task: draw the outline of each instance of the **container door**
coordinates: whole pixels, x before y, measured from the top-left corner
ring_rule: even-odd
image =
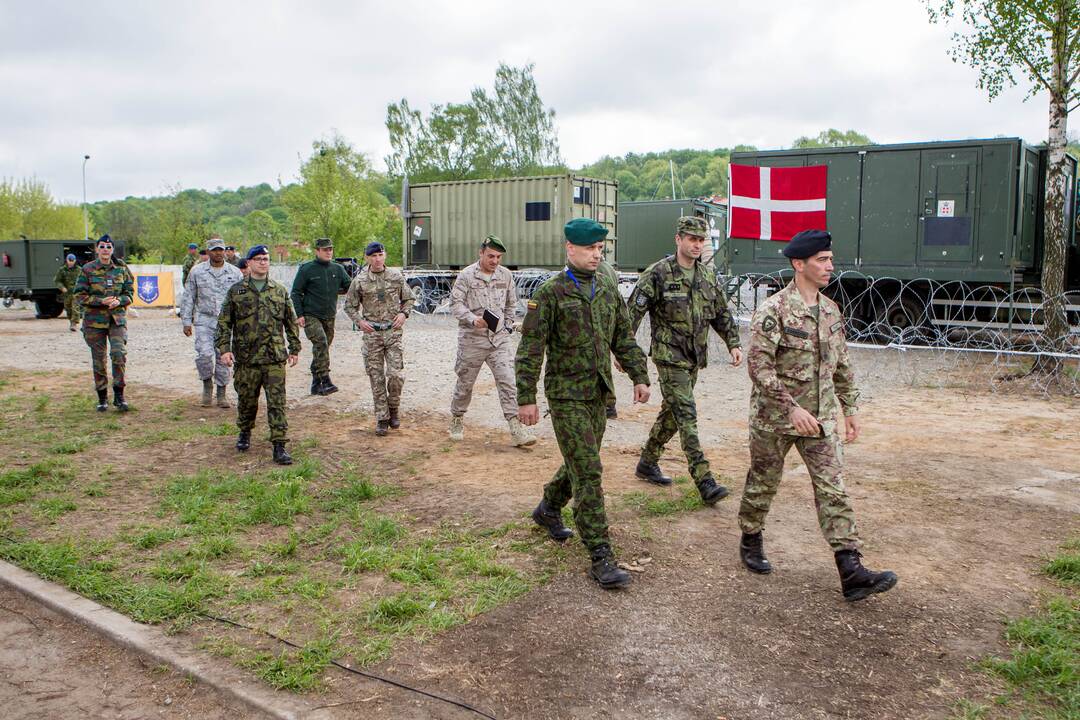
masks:
[[[1034,258],[1037,224],[1036,218],[1037,194],[1039,186],[1038,167],[1038,153],[1025,147],[1022,154],[1022,160],[1020,172],[1020,205],[1019,226],[1017,230],[1018,246],[1015,251],[1017,259],[1025,266],[1032,265]]]
[[[977,149],[956,150],[927,150],[922,153],[921,191],[922,209],[919,236],[919,260],[928,263],[971,263],[974,256],[973,248],[976,242],[976,199],[978,181],[979,153]]]
[[[431,229],[431,217],[414,217],[409,219],[409,242],[408,261],[409,265],[429,264],[432,262],[430,249]]]
[[[36,290],[47,289],[55,287],[52,281],[63,260],[61,254],[63,250],[63,243],[52,241],[30,241],[31,253],[31,273],[29,279],[31,288]]]
[[[918,235],[921,218],[919,199],[920,153],[916,150],[876,151],[866,153],[863,165],[863,181],[861,205],[860,255],[865,272],[872,274],[873,267],[896,266],[914,267],[916,263]]]

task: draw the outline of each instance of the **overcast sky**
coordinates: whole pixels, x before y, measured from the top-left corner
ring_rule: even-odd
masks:
[[[991,103],[977,86],[976,71],[950,61],[948,29],[929,24],[923,3],[916,0],[831,0],[724,2],[404,2],[72,2],[0,0],[0,88],[0,178],[38,177],[62,200],[80,201],[82,156],[86,153],[89,201],[164,193],[169,186],[213,188],[292,181],[313,140],[336,129],[382,168],[390,147],[384,123],[387,104],[406,97],[414,107],[466,100],[472,86],[491,87],[497,63],[533,63],[541,98],[555,110],[563,157],[572,168],[608,154],[751,144],[763,149],[788,147],[795,138],[831,127],[857,130],[882,143],[1008,135],[1042,143],[1047,135],[1047,96],[1022,102],[1024,91],[1014,90]]]

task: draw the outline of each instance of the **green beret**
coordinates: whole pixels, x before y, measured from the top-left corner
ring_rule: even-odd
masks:
[[[506,253],[506,248],[502,240],[497,236],[493,234],[489,234],[481,244],[481,248],[491,248],[503,253]]]
[[[564,233],[566,240],[572,244],[582,246],[589,246],[606,239],[608,231],[604,226],[594,220],[587,218],[574,218],[565,224]]]
[[[683,216],[678,219],[677,226],[679,234],[688,235],[693,235],[704,238],[708,238],[708,228],[704,218],[697,216]]]
[[[333,247],[333,243],[331,239],[326,237],[322,237],[315,240],[315,248],[318,249],[330,247]]]

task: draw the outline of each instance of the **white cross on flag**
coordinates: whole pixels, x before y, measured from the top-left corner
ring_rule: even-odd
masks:
[[[826,209],[827,165],[800,167],[771,168],[731,164],[729,168],[729,192],[728,237],[788,242],[797,233],[810,229],[826,230]]]

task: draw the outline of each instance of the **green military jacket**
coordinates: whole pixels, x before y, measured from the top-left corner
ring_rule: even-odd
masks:
[[[97,260],[92,261],[81,268],[74,290],[76,298],[84,310],[83,326],[101,329],[108,328],[113,324],[126,327],[126,307],[132,303],[134,292],[134,280],[129,268],[120,260],[113,258],[109,265],[104,265]],[[119,305],[114,308],[108,308],[103,304],[110,296],[119,299]]]
[[[218,320],[215,345],[218,353],[232,352],[238,365],[260,365],[282,363],[291,355],[299,354],[301,348],[296,317],[285,286],[269,279],[263,290],[259,292],[248,278],[232,286],[226,294]],[[286,352],[286,338],[289,347]]]
[[[708,339],[709,327],[713,328],[724,341],[729,351],[740,346],[738,327],[729,309],[727,296],[719,286],[715,273],[708,265],[697,261],[692,274],[683,272],[675,256],[672,255],[653,264],[642,273],[628,300],[628,310],[632,329],[635,333],[645,314],[649,314],[651,327],[651,355],[655,363],[690,369],[707,367]]]
[[[68,292],[72,292],[82,271],[81,267],[76,264],[69,268],[66,263],[61,265],[54,277],[54,283],[57,288]]]
[[[199,261],[199,254],[192,255],[188,254],[185,259],[182,266],[182,285],[186,287],[187,279],[191,270]]]
[[[846,415],[856,414],[858,396],[844,334],[844,319],[836,303],[819,293],[818,316],[816,320],[792,281],[782,290],[766,299],[754,314],[751,325],[751,338],[747,357],[749,374],[753,384],[750,423],[756,428],[784,435],[799,435],[787,415],[795,404],[810,411],[816,404],[818,420],[828,435],[834,431],[839,409]]]
[[[580,278],[580,289],[565,269],[543,283],[530,300],[516,357],[517,398],[519,405],[535,405],[537,385],[546,352],[547,362],[544,378],[545,394],[549,400],[560,399],[592,400],[614,392],[609,354],[613,353],[635,384],[649,384],[645,355],[634,340],[625,306],[614,283],[604,274],[598,273],[591,279]]]
[[[324,320],[333,318],[337,311],[337,296],[347,291],[350,287],[351,279],[343,266],[333,261],[322,263],[316,259],[300,264],[292,286],[291,298],[297,316],[309,315]]]

